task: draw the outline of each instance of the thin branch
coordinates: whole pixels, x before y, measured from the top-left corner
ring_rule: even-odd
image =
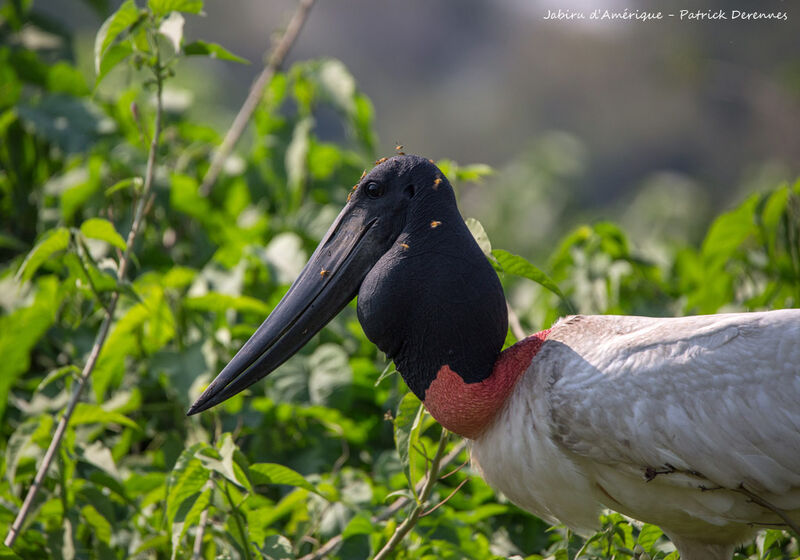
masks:
[[[438,479],[438,475],[448,438],[449,432],[443,429],[436,452],[431,462],[431,466],[427,480],[424,485],[418,502],[409,516],[397,528],[384,547],[375,555],[374,560],[385,560],[397,546],[413,528],[417,524],[435,483]]]
[[[86,363],[73,389],[72,394],[65,410],[59,421],[51,442],[22,505],[3,543],[8,547],[13,546],[29,513],[54,458],[59,448],[69,422],[87,382],[96,365],[99,355],[108,335],[120,294],[120,291],[114,291],[105,310],[105,316],[98,332]],[[132,249],[143,220],[154,175],[156,154],[161,130],[163,77],[160,59],[156,63],[157,104],[154,134],[149,149],[143,194],[137,203],[131,228],[127,240],[125,251],[119,263],[118,278],[122,281],[125,277],[128,266],[132,256]]]
[[[199,191],[202,196],[209,195],[222,169],[225,161],[244,132],[266,88],[274,75],[281,66],[295,41],[306,20],[315,0],[300,0],[296,10],[291,19],[283,35],[269,57],[267,64],[251,87],[250,91],[219,148],[215,153],[210,166],[204,178]]]
[[[789,527],[798,535],[800,535],[800,526],[791,519],[785,510],[781,509],[760,497],[746,488],[741,484],[735,491],[745,495],[753,502],[771,511],[780,517],[785,523]]]
[[[420,517],[424,517],[432,513],[448,502],[452,498],[469,480],[469,478],[465,478],[465,479],[461,481],[453,491],[444,499],[431,508],[421,514]]]
[[[514,335],[518,340],[522,340],[526,338],[526,334],[522,327],[517,315],[508,302],[507,303],[509,325]]]
[[[339,534],[329,540],[317,550],[300,558],[300,560],[320,560],[329,554],[339,546],[343,539],[342,534]],[[385,521],[393,516],[410,502],[410,498],[404,496],[397,499],[379,515],[371,517],[371,523],[376,524]],[[462,441],[440,461],[440,470],[455,460],[466,447],[466,442]],[[428,480],[430,473],[417,483],[416,488],[420,493]]]

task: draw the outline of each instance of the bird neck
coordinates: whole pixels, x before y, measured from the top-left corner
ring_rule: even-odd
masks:
[[[443,182],[435,196],[421,193],[412,200],[417,207],[393,247],[384,255],[367,275],[361,285],[358,298],[358,316],[366,336],[393,360],[407,385],[423,401],[428,402],[431,384],[437,379],[449,379],[443,390],[435,391],[435,403],[445,399],[460,400],[464,390],[457,387],[468,386],[474,406],[485,407],[475,400],[485,397],[492,406],[498,399],[489,390],[505,391],[505,385],[486,384],[480,393],[471,389],[491,376],[507,334],[507,309],[502,287],[495,271],[475,241],[459,213],[448,185]],[[450,416],[436,417],[448,427],[459,427],[450,421]]]
[[[424,402],[427,409],[440,424],[449,430],[470,439],[476,439],[488,426],[504,405],[520,377],[526,370],[548,335],[549,329],[532,335],[501,352],[489,376],[477,383],[466,383],[461,376],[450,368],[447,364],[441,367],[426,391]]]

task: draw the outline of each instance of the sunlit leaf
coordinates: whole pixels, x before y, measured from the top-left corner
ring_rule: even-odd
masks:
[[[248,60],[234,54],[222,46],[216,43],[197,40],[183,46],[183,53],[188,56],[206,56],[222,60],[226,60],[246,64],[251,64]]]
[[[139,10],[133,0],[125,0],[115,12],[107,18],[100,28],[95,38],[94,55],[95,71],[98,76],[101,74],[101,66],[103,58],[106,55],[108,47],[117,39],[119,35],[127,30],[139,20],[140,14]]]
[[[481,223],[477,219],[471,218],[467,218],[465,221],[473,237],[483,252],[488,257],[492,257],[492,246],[487,234]]]
[[[197,14],[201,13],[203,8],[203,0],[148,0],[148,6],[155,16],[164,16],[173,11]]]
[[[86,504],[81,510],[81,514],[92,530],[93,535],[102,542],[109,545],[111,539],[112,529],[111,523],[91,504]]]
[[[295,471],[283,465],[272,463],[254,463],[249,466],[249,471],[250,477],[254,484],[281,484],[295,486],[315,493],[319,493],[316,488],[312,485],[301,475]]]
[[[120,413],[105,410],[99,405],[87,403],[78,403],[76,406],[70,421],[71,425],[77,425],[95,423],[114,423],[124,425],[136,429],[140,428],[134,421]]]
[[[116,230],[113,224],[106,219],[98,218],[90,218],[82,223],[80,230],[83,235],[88,238],[102,240],[124,251],[126,248],[126,242]]]
[[[36,271],[42,264],[55,255],[67,249],[70,241],[70,234],[68,229],[62,227],[49,231],[28,254],[17,273],[17,279],[22,282],[26,282],[30,280]]]
[[[492,255],[496,258],[498,262],[507,273],[527,278],[539,284],[566,301],[566,298],[556,283],[551,279],[542,271],[521,256],[515,255],[504,250],[497,249],[492,251]]]

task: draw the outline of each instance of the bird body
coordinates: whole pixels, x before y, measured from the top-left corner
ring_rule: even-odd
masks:
[[[488,483],[524,509],[552,522],[561,522],[581,533],[596,531],[599,511],[605,507],[659,526],[681,547],[683,560],[730,558],[735,545],[749,538],[759,528],[784,523],[778,515],[752,500],[754,496],[800,522],[800,309],[676,318],[605,316],[574,316],[556,323],[496,417],[471,444],[472,459]]]
[[[501,352],[507,331],[507,310],[501,283],[462,220],[451,185],[432,161],[416,156],[396,156],[380,163],[362,178],[309,261],[280,303],[188,411],[191,415],[216,405],[267,375],[297,351],[358,294],[358,317],[366,336],[393,360],[407,385],[442,425],[472,441],[472,458],[488,482],[526,510],[585,532],[594,529],[603,506],[662,527],[687,560],[730,559],[733,547],[762,526],[798,523],[800,516],[800,310],[662,319],[606,316],[571,317]]]

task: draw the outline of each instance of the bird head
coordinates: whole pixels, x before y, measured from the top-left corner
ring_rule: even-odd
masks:
[[[454,192],[447,178],[432,161],[418,156],[405,155],[388,158],[364,175],[294,283],[275,309],[190,408],[189,415],[201,412],[233,396],[269,374],[304,345],[358,294],[357,315],[367,337],[392,359],[411,390],[423,401],[438,372],[446,365],[464,383],[477,383],[489,377],[507,332],[507,312],[502,288],[497,275],[473,238],[457,208]]]

